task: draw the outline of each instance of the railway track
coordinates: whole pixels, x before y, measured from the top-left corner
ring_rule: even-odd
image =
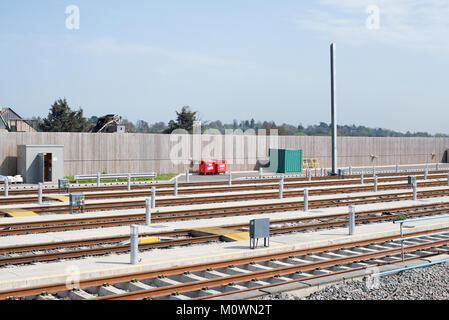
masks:
[[[0,236],[37,233],[97,228],[127,225],[145,221],[145,213],[138,214],[116,215],[112,214],[107,216],[97,217],[79,217],[68,219],[59,219],[40,221],[14,222],[6,222],[0,223]],[[161,222],[200,219],[229,216],[246,215],[265,213],[273,213],[277,212],[303,210],[304,204],[302,200],[296,200],[294,201],[286,201],[261,204],[221,206],[216,208],[200,208],[168,211],[160,212],[156,211],[152,212],[152,222]],[[348,197],[344,199],[331,199],[309,200],[309,209],[315,208],[330,207],[372,203],[380,201],[391,201],[408,200],[412,198],[412,193],[393,193],[380,196],[374,195],[369,195]],[[439,191],[424,191],[419,193],[420,198],[440,196],[448,196],[449,190],[441,190]]]
[[[184,205],[227,202],[247,200],[268,199],[275,199],[279,197],[278,191],[235,194],[179,197],[156,199],[156,207],[163,207]],[[85,203],[85,211],[112,210],[120,209],[145,208],[145,199],[140,200],[123,200],[118,202]],[[369,185],[360,185],[360,186],[319,189],[315,189],[309,190],[309,195],[323,195],[343,193],[348,193],[367,192],[372,191],[373,187]],[[65,213],[70,213],[70,208],[68,204],[63,204],[59,205],[55,204],[49,205],[27,206],[26,209],[33,211],[38,214]],[[410,187],[406,182],[399,184],[393,184],[379,185],[377,190],[389,190],[406,189]],[[296,189],[294,190],[286,190],[282,193],[285,198],[292,197],[302,197],[305,191]],[[447,182],[443,181],[429,181],[420,183],[420,187],[428,187],[447,186]],[[404,197],[401,193],[392,194],[374,195],[370,195],[362,196],[368,199],[372,197],[385,200],[389,197]],[[427,197],[429,193],[445,195],[449,191],[449,190],[425,191],[418,192],[419,196]]]
[[[0,247],[0,266],[25,263],[32,263],[40,261],[48,261],[99,255],[107,253],[118,253],[130,251],[130,243],[122,243],[129,240],[129,236],[115,236],[113,237],[104,237],[95,239],[66,241],[16,246],[6,246]],[[326,215],[315,217],[294,218],[271,221],[270,230],[271,235],[342,226],[347,225],[348,221],[347,214],[338,214],[336,215]],[[438,204],[402,207],[385,210],[373,210],[357,212],[356,224],[361,224],[392,220],[397,216],[405,214],[409,217],[419,217],[440,214],[449,212],[449,202]],[[174,237],[174,239],[140,245],[139,249],[144,250],[152,248],[158,248],[201,243],[220,240],[220,236],[210,236],[192,237],[191,230],[186,229],[166,232],[141,234],[141,237],[151,236],[156,237]],[[247,231],[248,223],[224,226],[234,230]]]
[[[216,187],[212,185],[207,188],[203,185],[197,184],[193,185],[185,184],[178,190],[178,194],[183,195],[207,193],[234,192],[241,191],[264,190],[271,190],[279,188],[279,180],[269,179],[271,181],[263,180],[256,180],[256,184],[252,181],[242,181],[237,185]],[[101,193],[85,193],[85,200],[106,199],[128,198],[137,197],[145,197],[150,195],[150,190],[147,188],[139,188],[140,190],[125,191]],[[356,179],[350,179],[334,179],[311,182],[306,181],[300,182],[289,182],[284,184],[284,189],[303,188],[322,186],[347,185],[360,183],[360,178]],[[394,176],[392,177],[384,177],[378,178],[378,183],[384,182],[389,182],[404,181],[404,183],[391,185],[391,187],[387,185],[379,185],[378,190],[385,190],[395,188],[407,188],[407,176]],[[35,189],[32,196],[29,196],[0,198],[0,205],[28,203],[36,203],[38,200]],[[420,186],[448,185],[443,181],[437,182],[431,180],[447,178],[447,174],[436,174],[427,177],[424,181],[424,176],[418,175],[417,178]],[[173,195],[173,191],[172,184],[163,189],[160,184],[157,191],[157,196],[169,196]],[[327,194],[336,192],[340,192],[340,188],[327,189],[319,190],[309,190],[313,194]],[[364,178],[364,183],[367,184],[373,183],[374,178]],[[360,186],[361,190],[372,190],[371,186],[367,185],[365,186]],[[14,195],[20,194],[17,189],[16,192],[10,191],[9,194]],[[56,189],[52,194],[64,195],[69,196],[66,193],[58,194]],[[48,188],[43,196],[51,194]],[[31,193],[30,190],[21,190],[27,193]],[[82,190],[71,190],[79,192]]]
[[[227,295],[273,287],[289,283],[298,283],[302,281],[360,270],[402,261],[400,244],[392,242],[398,236],[386,236],[319,247],[279,252],[182,266],[81,280],[75,288],[62,283],[0,291],[0,299],[78,300],[82,299],[103,300],[177,299],[210,299],[226,297]],[[417,239],[404,240],[404,260],[414,260],[449,252],[449,235],[435,235]],[[423,232],[410,232],[407,236],[423,235]]]

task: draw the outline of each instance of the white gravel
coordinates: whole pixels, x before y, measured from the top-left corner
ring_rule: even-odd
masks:
[[[302,298],[288,293],[280,293],[270,295],[260,298],[264,300],[449,300],[449,263],[444,263],[431,266],[404,271],[385,276],[379,277],[377,282],[372,280],[375,278],[344,282],[333,285]]]

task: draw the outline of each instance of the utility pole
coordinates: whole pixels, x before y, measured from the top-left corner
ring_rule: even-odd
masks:
[[[330,51],[330,55],[331,77],[331,114],[332,136],[332,175],[337,175],[337,132],[336,111],[336,99],[335,95],[336,91],[336,77],[335,79],[336,71],[335,59],[336,49],[335,44],[331,42]]]

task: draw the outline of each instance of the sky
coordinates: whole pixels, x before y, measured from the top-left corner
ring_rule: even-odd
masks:
[[[449,100],[447,75],[449,70],[449,0],[335,0],[297,1],[231,0],[224,1],[178,0],[163,1],[47,0],[0,0],[0,107],[11,107],[24,118],[35,116],[46,117],[51,105],[56,99],[65,97],[72,109],[82,108],[86,117],[116,113],[131,121],[144,120],[150,123],[174,119],[178,110],[187,105],[198,112],[202,121],[220,120],[229,123],[236,119],[307,125],[330,122],[330,73],[329,50],[331,42],[336,44],[337,123],[405,131],[449,134],[447,126]]]

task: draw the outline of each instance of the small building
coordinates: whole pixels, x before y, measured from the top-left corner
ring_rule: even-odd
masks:
[[[25,183],[29,183],[48,182],[57,183],[59,178],[60,179],[64,177],[64,145],[17,145],[17,173],[22,175]]]
[[[0,109],[0,132],[37,132],[31,125],[31,120],[26,120],[21,117],[14,111],[10,107]]]

